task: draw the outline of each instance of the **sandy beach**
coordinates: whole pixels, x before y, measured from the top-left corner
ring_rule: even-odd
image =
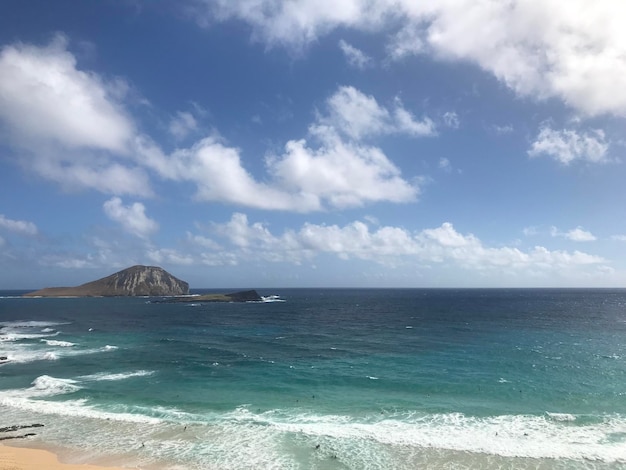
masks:
[[[128,468],[112,467],[81,464],[67,464],[59,462],[58,456],[51,452],[43,450],[19,447],[13,447],[6,445],[0,445],[0,470],[40,470],[44,469],[49,470],[128,470]]]

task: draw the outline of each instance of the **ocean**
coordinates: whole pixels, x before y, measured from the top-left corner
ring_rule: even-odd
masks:
[[[258,292],[269,297],[263,303],[155,304],[148,298],[18,298],[19,292],[0,292],[0,354],[9,360],[0,366],[0,426],[40,423],[45,427],[31,429],[35,436],[6,443],[53,449],[72,462],[101,462],[156,469],[626,469],[626,289],[276,289]]]

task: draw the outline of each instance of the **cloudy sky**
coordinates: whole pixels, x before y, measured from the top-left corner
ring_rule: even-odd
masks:
[[[0,3],[0,290],[81,284],[135,264],[159,265],[196,287],[427,287],[626,286],[626,29],[626,3],[613,0],[184,0],[143,1],[5,0]]]

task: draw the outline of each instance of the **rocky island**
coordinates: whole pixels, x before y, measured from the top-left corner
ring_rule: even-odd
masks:
[[[264,300],[255,290],[250,290],[225,294],[189,295],[189,284],[175,277],[160,267],[136,265],[103,278],[74,287],[50,287],[25,294],[24,297],[112,297],[135,296],[163,297],[155,303],[195,303],[218,302],[256,302]]]
[[[189,294],[189,284],[175,277],[160,267],[136,265],[103,278],[74,287],[52,287],[43,289],[25,294],[26,297],[100,297],[123,296],[179,296]]]

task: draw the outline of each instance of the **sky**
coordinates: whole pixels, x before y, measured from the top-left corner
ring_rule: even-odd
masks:
[[[247,287],[626,287],[626,120],[626,3],[613,0],[211,0],[106,0],[82,2],[71,0],[3,0],[0,4],[0,289],[31,289],[82,284],[136,264],[160,266],[196,288]]]

